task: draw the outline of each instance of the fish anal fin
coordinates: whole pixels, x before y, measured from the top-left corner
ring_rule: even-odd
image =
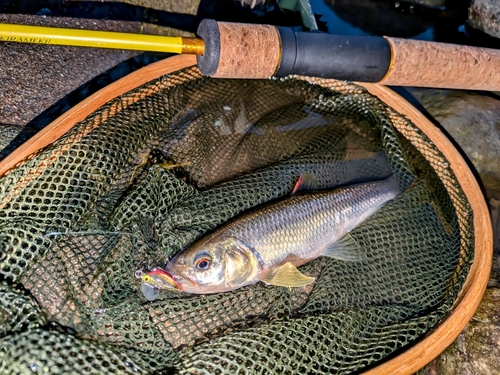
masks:
[[[367,258],[365,251],[361,248],[357,241],[349,234],[346,234],[345,236],[331,244],[328,245],[322,253],[321,255],[333,258],[344,261],[353,262],[358,262],[366,260]]]
[[[314,174],[310,173],[306,173],[300,175],[292,191],[292,195],[300,191],[306,190],[311,191],[317,190],[319,185],[318,179],[317,178]]]
[[[259,280],[272,285],[287,287],[301,287],[309,284],[313,282],[316,278],[307,276],[301,273],[294,265],[288,262],[277,268],[274,272],[267,276],[259,279]]]

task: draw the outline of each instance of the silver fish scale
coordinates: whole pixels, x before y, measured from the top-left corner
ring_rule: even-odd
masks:
[[[327,192],[293,196],[284,200],[244,215],[221,229],[218,235],[235,237],[249,247],[258,252],[264,263],[264,267],[280,266],[287,259],[295,265],[300,265],[321,255],[327,247],[341,238],[370,216],[388,201],[396,197],[398,193],[397,185],[393,177],[383,181],[371,182]]]

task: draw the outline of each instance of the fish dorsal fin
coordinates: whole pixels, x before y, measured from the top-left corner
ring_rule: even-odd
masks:
[[[366,254],[355,239],[349,234],[347,234],[337,241],[333,243],[328,245],[325,249],[322,254],[324,256],[330,257],[344,261],[355,262],[366,260],[367,257]]]
[[[277,268],[273,273],[268,276],[263,278],[259,278],[259,280],[272,285],[288,287],[299,287],[307,285],[315,281],[315,277],[309,277],[303,274],[293,265],[289,261],[283,265]]]
[[[300,191],[306,190],[311,191],[317,190],[319,185],[318,179],[317,178],[314,174],[310,173],[306,173],[300,175],[292,191],[292,195]]]

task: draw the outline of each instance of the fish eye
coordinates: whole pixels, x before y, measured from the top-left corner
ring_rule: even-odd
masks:
[[[210,264],[210,259],[208,258],[200,258],[202,259],[198,259],[195,263],[195,266],[199,269],[205,269],[209,268]]]
[[[195,264],[196,268],[198,268],[202,270],[206,270],[209,266],[210,268],[210,259],[206,258],[200,258],[202,259],[198,259]]]
[[[198,269],[204,270],[208,269],[211,265],[212,263],[212,259],[210,255],[207,251],[202,251],[198,253],[197,253],[193,260],[193,266],[197,268]]]

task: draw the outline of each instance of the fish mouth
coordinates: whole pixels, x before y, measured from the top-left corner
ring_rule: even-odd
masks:
[[[171,277],[176,280],[175,281],[182,289],[182,284],[187,284],[188,287],[196,287],[197,285],[194,281],[188,278],[184,277],[181,277],[173,276]]]
[[[165,265],[165,266],[164,270],[175,284],[175,285],[171,284],[177,289],[181,291],[185,291],[184,290],[183,284],[184,285],[188,288],[192,288],[197,286],[197,283],[184,275],[180,276],[179,272],[175,272],[175,267],[172,267],[172,260]]]

